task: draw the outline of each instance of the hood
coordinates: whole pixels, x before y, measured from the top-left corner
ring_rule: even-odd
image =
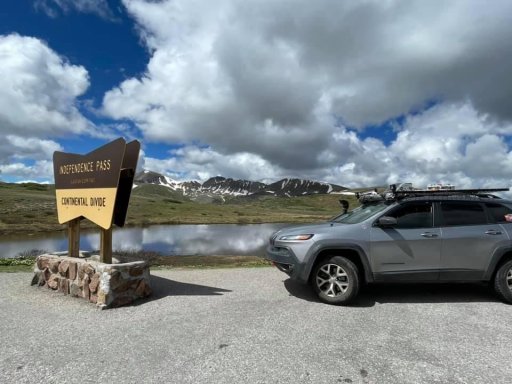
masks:
[[[284,234],[296,235],[301,234],[313,234],[317,233],[324,232],[328,230],[334,226],[338,227],[345,224],[334,223],[328,222],[323,223],[303,225],[295,225],[282,228],[278,231],[273,234],[273,236]]]

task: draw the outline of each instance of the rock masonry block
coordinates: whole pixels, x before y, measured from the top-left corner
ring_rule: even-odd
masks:
[[[136,300],[150,296],[152,292],[150,284],[150,272],[148,263],[141,261],[127,263],[105,264],[97,261],[94,256],[71,258],[61,252],[57,254],[46,254],[38,256],[34,268],[34,274],[31,285],[44,286],[70,296],[82,298],[97,305],[101,309],[116,307],[127,305]]]

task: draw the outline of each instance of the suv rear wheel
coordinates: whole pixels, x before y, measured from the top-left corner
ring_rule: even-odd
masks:
[[[503,264],[498,270],[495,276],[494,285],[496,291],[501,298],[506,302],[512,304],[512,260],[510,260]]]
[[[335,256],[334,257],[321,261],[314,270],[311,283],[320,300],[326,303],[340,305],[347,304],[357,296],[359,289],[359,279],[357,266],[345,257]]]

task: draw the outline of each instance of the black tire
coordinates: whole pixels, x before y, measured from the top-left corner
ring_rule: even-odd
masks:
[[[321,301],[329,304],[340,305],[345,305],[354,300],[358,293],[360,287],[358,269],[356,265],[345,257],[339,256],[335,256],[321,261],[315,268],[311,277],[311,285]]]
[[[495,276],[494,283],[494,287],[496,292],[500,297],[504,301],[509,304],[512,304],[512,260],[510,260],[500,266]]]

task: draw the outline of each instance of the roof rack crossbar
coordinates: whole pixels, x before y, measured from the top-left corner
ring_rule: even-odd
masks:
[[[495,198],[501,198],[494,195],[490,192],[504,192],[509,191],[509,188],[491,188],[489,189],[463,189],[441,190],[419,190],[395,191],[392,198],[400,200],[400,199],[416,197],[425,196],[467,196]]]
[[[383,201],[390,202],[407,198],[433,196],[460,196],[484,198],[493,198],[500,199],[500,197],[492,194],[492,192],[506,192],[510,190],[509,188],[497,188],[461,189],[443,189],[435,190],[429,189],[425,190],[413,189],[411,183],[403,183],[401,184],[393,184],[389,186],[389,189],[381,193],[376,190],[364,192],[356,192],[355,195],[360,203],[374,203]]]
[[[509,191],[509,188],[493,188],[489,189],[464,189],[442,190],[418,190],[396,191],[392,192],[396,195],[401,195],[426,194],[424,195],[431,194],[448,194],[452,195],[461,194],[470,194],[475,195],[483,193],[502,192]]]

